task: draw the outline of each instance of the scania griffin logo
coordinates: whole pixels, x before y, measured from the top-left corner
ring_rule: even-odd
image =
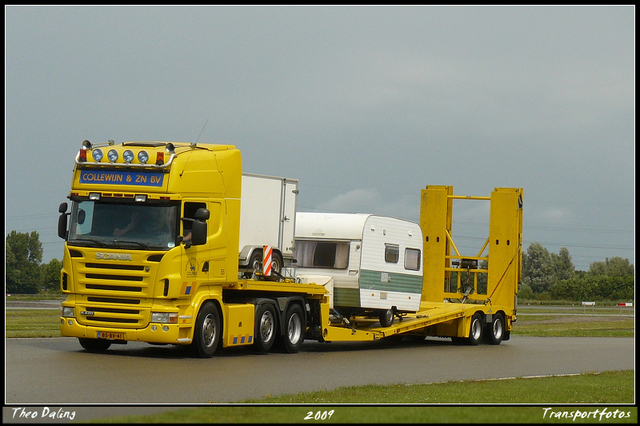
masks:
[[[97,252],[96,255],[96,259],[113,260],[125,260],[132,261],[131,255],[130,254],[122,253],[115,253]]]

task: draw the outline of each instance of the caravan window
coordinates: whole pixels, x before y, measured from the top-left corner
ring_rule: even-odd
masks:
[[[385,261],[388,263],[398,263],[399,257],[399,246],[395,244],[385,244]]]
[[[420,271],[420,255],[421,253],[419,249],[406,248],[405,250],[404,265],[405,269],[409,270]]]
[[[297,266],[303,268],[317,268],[340,269],[347,269],[349,262],[349,242],[331,242],[296,240]]]

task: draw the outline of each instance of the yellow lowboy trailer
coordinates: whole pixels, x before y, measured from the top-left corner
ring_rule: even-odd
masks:
[[[484,335],[489,343],[497,344],[508,338],[515,315],[515,298],[520,277],[522,214],[522,189],[497,188],[489,197],[455,197],[451,187],[429,186],[422,191],[421,222],[423,237],[423,290],[419,312],[398,314],[391,326],[382,327],[376,318],[354,316],[347,319],[331,308],[329,290],[322,285],[301,283],[281,276],[254,275],[253,279],[240,279],[238,265],[242,169],[240,152],[234,146],[162,142],[132,142],[95,145],[86,140],[76,158],[69,203],[61,203],[58,233],[65,242],[60,288],[67,298],[62,304],[60,326],[62,336],[75,336],[87,351],[105,351],[113,344],[141,341],[156,344],[190,345],[198,356],[209,357],[223,347],[248,345],[267,353],[277,341],[287,352],[298,352],[305,338],[321,341],[366,341],[401,335],[449,337],[477,345]],[[490,232],[485,244],[476,257],[461,257],[452,239],[452,205],[456,198],[475,199],[491,202]]]
[[[419,313],[402,315],[391,327],[381,327],[378,321],[364,318],[341,319],[331,317],[328,307],[323,304],[323,323],[321,340],[330,341],[355,340],[375,340],[396,335],[404,335],[450,337],[457,342],[475,345],[484,339],[487,343],[496,344],[509,339],[516,313],[517,286],[521,278],[523,189],[496,188],[490,197],[466,197],[453,195],[453,188],[449,186],[427,186],[421,193],[421,225],[424,241],[423,290]],[[490,216],[489,235],[477,256],[461,256],[452,238],[452,225],[453,203],[454,199],[490,201]]]

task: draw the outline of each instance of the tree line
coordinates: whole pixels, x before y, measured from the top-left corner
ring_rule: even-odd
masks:
[[[620,257],[607,258],[603,261],[590,263],[589,271],[576,271],[567,248],[563,246],[557,254],[550,252],[539,243],[533,242],[522,256],[522,280],[518,293],[519,299],[586,301],[596,301],[605,300],[626,301],[633,300],[634,292],[634,267],[628,260]],[[62,262],[54,258],[47,264],[42,263],[43,248],[37,232],[25,233],[11,231],[6,238],[6,293],[27,294],[34,294],[42,292],[60,292],[60,277]]]
[[[615,257],[591,263],[588,271],[576,271],[567,248],[561,247],[558,254],[550,252],[539,243],[533,242],[522,256],[522,281],[518,293],[519,299],[583,301],[599,301],[603,300],[622,301],[631,301],[634,297],[634,266],[626,259]]]
[[[60,276],[63,263],[54,258],[47,264],[42,264],[42,257],[43,251],[38,232],[24,233],[12,231],[6,237],[6,266],[5,270],[6,278],[6,287],[5,292],[9,294],[35,294],[43,292],[60,292]]]

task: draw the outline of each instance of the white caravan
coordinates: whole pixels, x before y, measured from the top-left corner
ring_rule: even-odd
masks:
[[[395,314],[406,312],[415,312],[419,310],[423,283],[422,246],[422,232],[419,224],[394,218],[367,214],[350,214],[304,213],[298,212],[296,216],[295,255],[298,275],[327,275],[333,278],[333,301],[334,311],[343,316],[360,315],[377,316],[383,326],[391,325]]]

